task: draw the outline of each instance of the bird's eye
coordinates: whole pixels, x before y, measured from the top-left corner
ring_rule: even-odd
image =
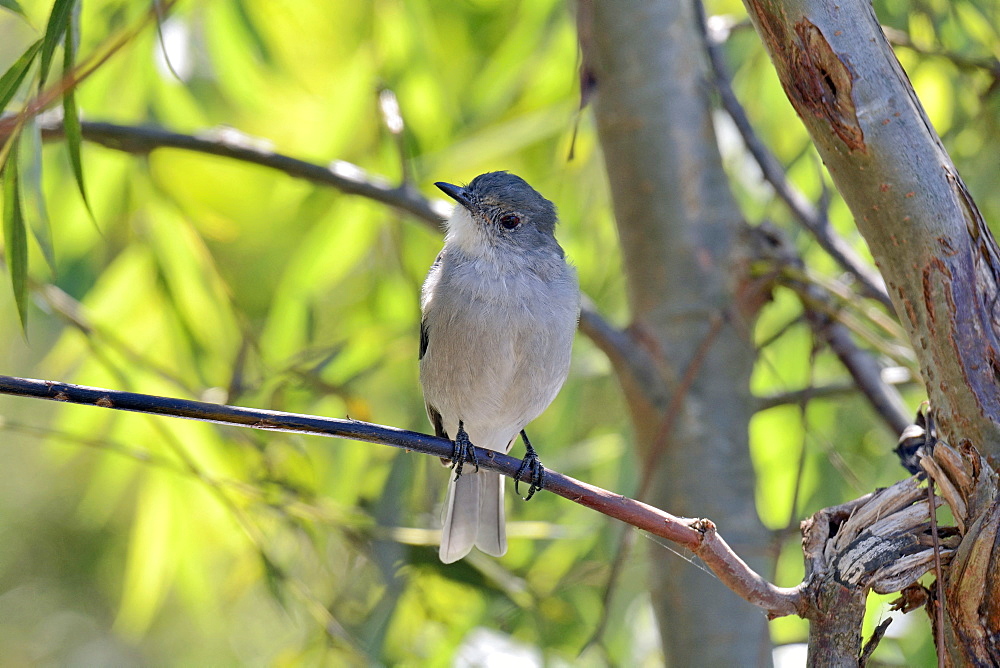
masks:
[[[512,230],[519,226],[521,222],[521,220],[519,216],[515,214],[506,214],[500,218],[499,222],[504,229]]]

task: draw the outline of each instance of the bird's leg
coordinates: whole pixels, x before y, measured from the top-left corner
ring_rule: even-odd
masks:
[[[464,429],[463,421],[460,420],[457,434],[453,442],[452,461],[451,468],[455,470],[455,481],[462,475],[464,462],[469,461],[475,466],[477,473],[479,470],[479,466],[475,448]]]
[[[527,496],[523,498],[526,501],[531,499],[535,492],[544,488],[545,470],[536,452],[530,443],[524,430],[521,430],[520,434],[525,445],[526,453],[517,472],[514,477],[515,483],[515,491],[519,494],[518,486],[522,476],[530,469],[531,474]]]

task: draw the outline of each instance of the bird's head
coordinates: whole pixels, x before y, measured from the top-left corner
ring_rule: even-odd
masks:
[[[458,203],[448,222],[448,242],[456,242],[467,254],[476,255],[519,250],[526,252],[535,249],[559,248],[554,239],[554,229],[557,219],[555,205],[542,196],[520,177],[503,170],[479,175],[464,187],[442,182],[434,184]]]

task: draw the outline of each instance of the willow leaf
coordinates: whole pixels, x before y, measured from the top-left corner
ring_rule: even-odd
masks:
[[[3,171],[3,191],[4,195],[3,218],[3,226],[5,245],[5,256],[10,273],[13,292],[23,332],[27,334],[27,267],[28,263],[27,236],[20,198],[18,172],[16,155],[11,155]],[[11,150],[16,154],[17,148]]]

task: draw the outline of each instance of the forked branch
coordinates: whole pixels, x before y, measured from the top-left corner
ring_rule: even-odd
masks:
[[[453,444],[448,440],[416,432],[347,419],[339,419],[225,405],[96,388],[50,381],[0,376],[0,394],[23,396],[142,413],[190,419],[232,426],[348,439],[387,445],[447,459],[451,456]],[[552,471],[547,471],[545,481],[546,490],[677,544],[692,551],[735,593],[763,610],[772,617],[803,613],[805,601],[800,588],[781,588],[770,583],[750,568],[726,543],[709,520],[677,517],[646,504]],[[517,458],[479,448],[478,458],[481,467],[513,478],[521,463]]]

